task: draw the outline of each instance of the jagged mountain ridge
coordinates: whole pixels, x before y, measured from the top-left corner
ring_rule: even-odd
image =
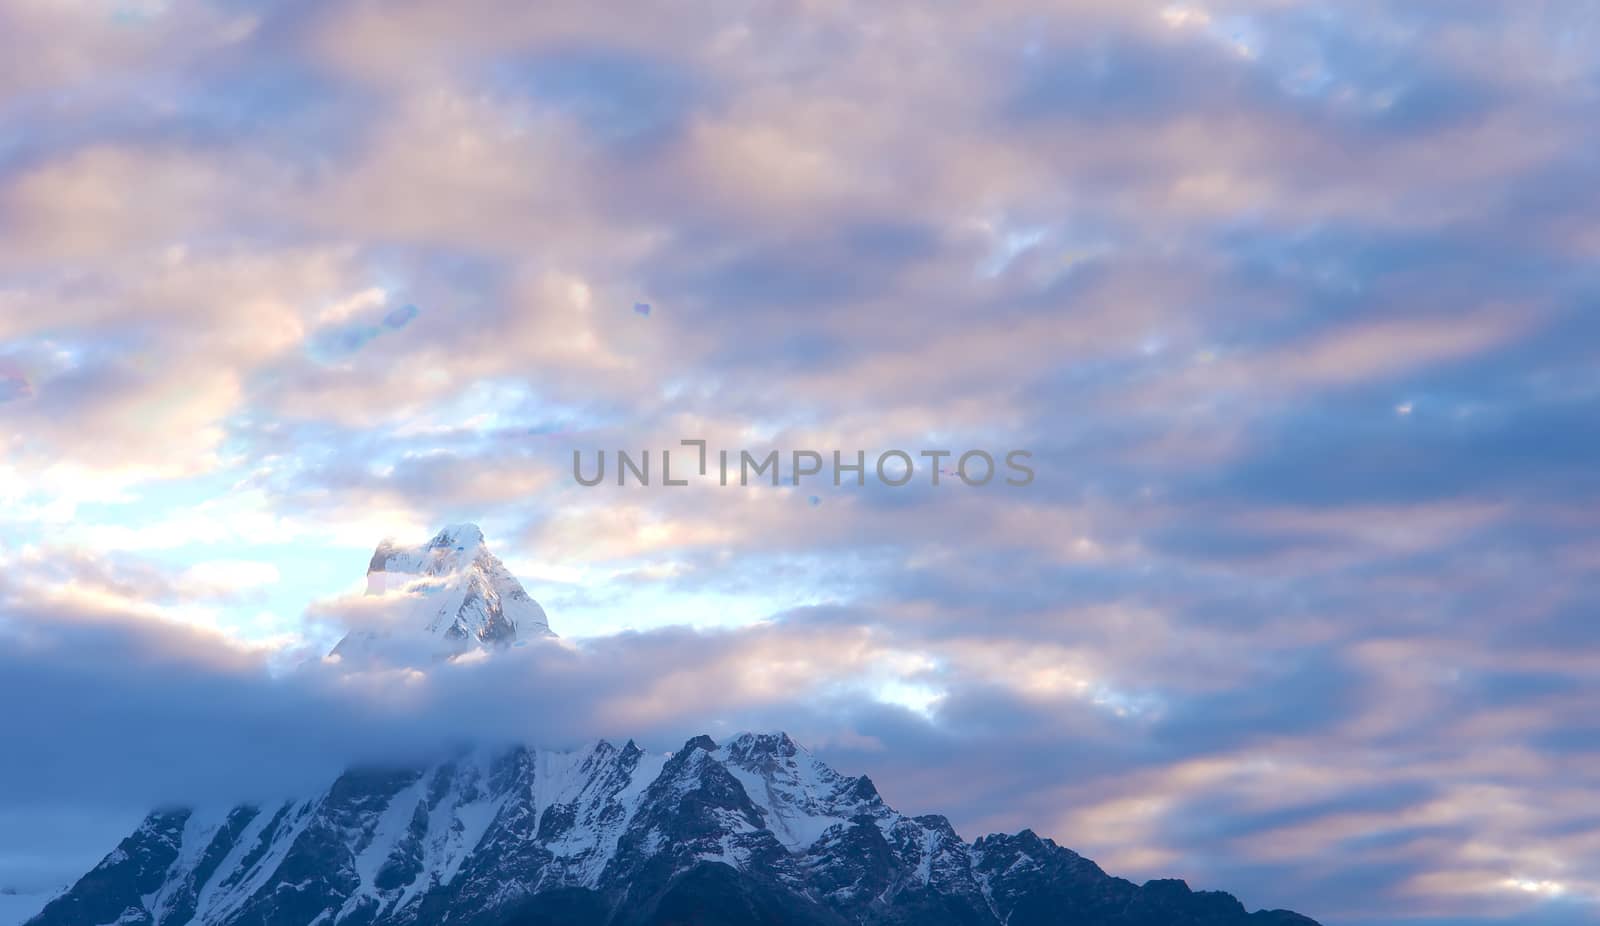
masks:
[[[1249,913],[1229,894],[1190,891],[1181,881],[1155,881],[1139,886],[1107,875],[1092,862],[1029,831],[964,842],[941,815],[906,817],[886,805],[868,778],[839,775],[782,733],[739,735],[721,746],[701,735],[668,756],[604,742],[567,754],[524,748],[466,751],[426,768],[359,769],[344,773],[325,793],[271,807],[243,805],[209,815],[176,808],[154,812],[92,871],[30,921],[30,926],[185,926],[449,926],[715,924],[998,926],[1315,926],[1312,920],[1284,911]]]
[[[439,653],[456,653],[475,648],[496,648],[514,644],[518,640],[553,635],[545,611],[487,546],[482,531],[474,524],[448,525],[423,544],[405,548],[386,538],[375,550],[368,567],[366,595],[394,597],[390,623],[420,641],[431,641]],[[382,635],[366,629],[348,633],[330,654],[342,657],[361,655],[385,641]]]

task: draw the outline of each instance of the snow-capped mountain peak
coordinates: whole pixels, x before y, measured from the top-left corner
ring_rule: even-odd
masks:
[[[487,553],[481,530],[473,523],[446,526],[424,544],[414,547],[399,546],[392,538],[385,538],[376,548],[368,569],[368,594],[380,594],[390,590],[397,590],[420,577],[446,578],[469,568],[476,560],[480,552]]]
[[[387,538],[376,547],[368,568],[366,594],[394,598],[393,625],[424,639],[432,638],[444,652],[460,652],[471,648],[507,646],[518,640],[552,635],[544,609],[529,595],[518,580],[488,548],[482,530],[473,523],[449,524],[420,546],[402,546]],[[379,635],[369,630],[349,633],[333,651],[343,657],[375,642]]]
[[[690,923],[843,926],[1316,926],[1312,920],[1287,912],[1250,913],[1229,894],[1190,891],[1181,881],[1152,881],[1142,887],[1107,875],[1092,862],[1027,830],[965,842],[942,815],[905,816],[884,804],[866,778],[838,774],[781,733],[739,734],[722,745],[700,735],[670,754],[599,742],[573,751],[465,749],[426,766],[349,770],[323,791],[274,806],[157,811],[75,886],[47,906],[31,926],[307,926],[465,926],[557,922],[572,926],[660,926]]]

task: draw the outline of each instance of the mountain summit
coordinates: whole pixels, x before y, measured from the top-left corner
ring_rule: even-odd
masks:
[[[481,530],[472,523],[446,526],[421,546],[402,547],[387,539],[377,546],[367,570],[367,595],[395,597],[398,610],[392,623],[436,642],[446,653],[459,653],[473,648],[509,646],[517,640],[552,635],[544,609],[528,595],[519,581],[488,548]],[[334,649],[332,654],[345,656],[376,640],[379,635],[371,631],[352,631]]]
[[[742,734],[720,745],[702,734],[668,755],[600,741],[574,752],[466,750],[430,766],[347,771],[324,791],[268,807],[242,805],[227,811],[158,810],[67,892],[50,903],[28,926],[309,926],[949,926],[1317,926],[1312,920],[1284,911],[1250,913],[1229,893],[1193,891],[1181,880],[1158,880],[1139,885],[1107,874],[1091,861],[1028,830],[965,842],[942,815],[905,816],[885,804],[869,778],[839,774],[782,733]]]

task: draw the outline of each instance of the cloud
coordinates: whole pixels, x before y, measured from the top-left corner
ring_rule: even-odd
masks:
[[[1479,2],[1426,8],[1377,0],[1338,13],[1276,0],[974,4],[933,14],[919,4],[801,4],[706,12],[476,0],[274,7],[19,5],[0,16],[0,396],[0,687],[16,704],[0,731],[39,763],[0,767],[0,832],[136,817],[151,801],[316,783],[349,758],[421,750],[449,736],[526,737],[560,746],[602,734],[668,749],[694,733],[783,726],[911,812],[949,812],[966,835],[1031,825],[1133,877],[1174,875],[1340,923],[1579,920],[1598,897],[1592,780],[1596,591],[1594,257],[1600,250],[1591,110],[1595,39],[1558,10]],[[383,608],[346,599],[378,538],[479,519],[564,636],[490,662],[377,675],[319,662],[328,641]],[[568,478],[572,450],[674,448],[685,437],[732,449],[1030,449],[1039,478],[1025,490],[871,486],[579,488]],[[30,841],[26,878],[88,867],[122,823],[68,845]],[[564,712],[475,709],[561,702]]]

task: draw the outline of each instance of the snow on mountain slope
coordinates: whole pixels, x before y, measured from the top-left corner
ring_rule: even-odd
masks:
[[[892,815],[865,777],[846,778],[819,761],[784,734],[744,734],[730,741],[717,755],[725,758],[728,768],[760,811],[771,833],[791,852],[801,851],[816,842],[827,829],[863,814],[886,820]]]
[[[205,813],[176,809],[157,811],[69,891],[52,901],[29,926],[185,926],[442,926],[498,923],[548,899],[589,898],[587,912],[529,921],[583,924],[681,922],[658,911],[680,904],[719,906],[727,890],[769,910],[753,921],[819,924],[957,923],[990,926],[1064,922],[1061,910],[1073,911],[1074,924],[1252,926],[1303,926],[1312,922],[1291,914],[1249,914],[1228,894],[1191,893],[1181,882],[1154,882],[1142,888],[1106,875],[1092,863],[1027,831],[965,843],[942,816],[906,817],[886,805],[867,778],[841,776],[783,734],[741,734],[721,746],[701,735],[668,756],[602,742],[569,753],[516,748],[463,750],[426,768],[350,770],[322,793],[264,808],[245,806]]]
[[[387,539],[376,548],[367,573],[367,595],[392,598],[389,624],[413,632],[415,638],[396,642],[430,641],[434,651],[451,654],[475,648],[506,646],[523,639],[552,635],[544,610],[486,545],[481,530],[474,524],[449,525],[419,547],[402,547]],[[384,634],[366,629],[349,633],[334,649],[332,654],[347,657],[368,653],[388,641]]]

